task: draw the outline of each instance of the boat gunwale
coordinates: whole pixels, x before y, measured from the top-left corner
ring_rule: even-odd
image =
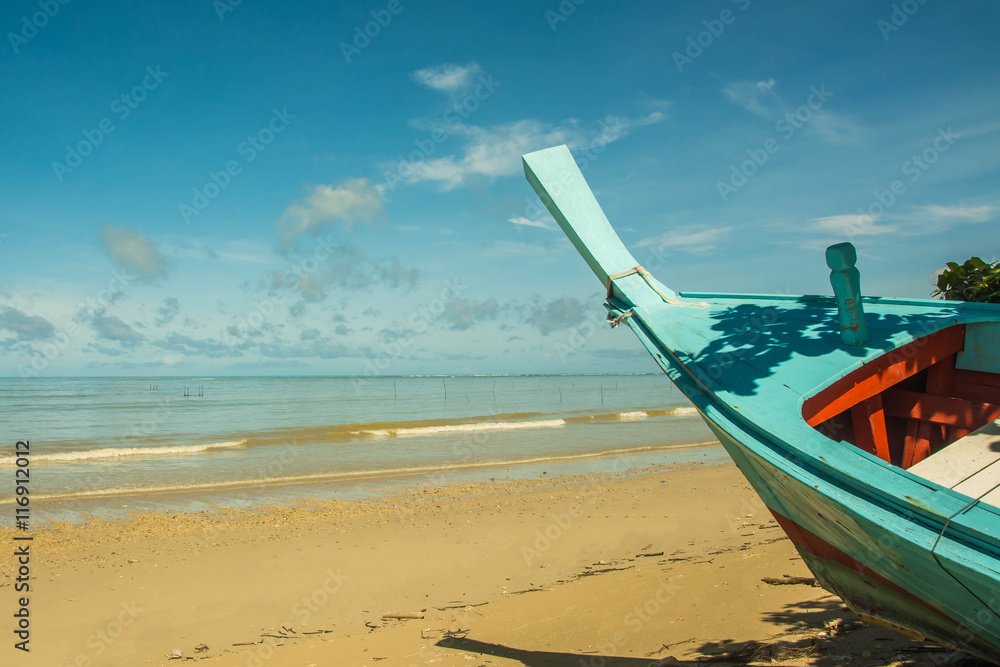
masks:
[[[633,320],[644,330],[642,337],[652,341],[654,346],[669,357],[689,382],[688,386],[675,385],[701,410],[701,405],[685,389],[693,386],[704,398],[705,405],[711,405],[730,422],[765,443],[776,446],[800,461],[793,461],[786,455],[785,460],[802,468],[802,463],[842,487],[866,492],[851,492],[852,497],[877,499],[881,505],[941,535],[948,528],[948,538],[975,550],[1000,555],[1000,538],[971,523],[968,519],[976,519],[1000,524],[1000,509],[904,470],[846,442],[831,439],[809,426],[802,419],[800,434],[807,436],[798,446],[760,426],[721,397],[690,369],[690,364],[679,358],[674,350],[652,333],[645,321],[638,315],[627,320],[634,332]],[[882,486],[864,478],[876,469],[881,475],[891,475]],[[829,451],[833,462],[813,448],[835,444]],[[859,470],[859,460],[875,466],[870,470]],[[894,484],[905,487],[896,493],[886,491]],[[801,419],[801,404],[797,416]]]

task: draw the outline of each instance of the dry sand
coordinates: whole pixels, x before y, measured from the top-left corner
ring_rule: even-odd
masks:
[[[771,585],[762,578],[812,577],[795,551],[736,468],[730,464],[649,469],[620,476],[586,476],[426,488],[367,502],[316,501],[238,512],[142,514],[124,521],[50,525],[36,532],[31,548],[31,653],[17,652],[9,629],[0,650],[0,665],[171,665],[378,666],[441,665],[558,667],[644,666],[669,658],[725,664],[767,663],[776,656],[786,664],[939,664],[947,654],[882,628],[858,624],[837,598],[809,584]],[[13,557],[0,558],[0,610],[7,619],[15,609]],[[411,620],[382,619],[390,611],[423,616]],[[0,538],[10,546],[14,531],[4,529]]]

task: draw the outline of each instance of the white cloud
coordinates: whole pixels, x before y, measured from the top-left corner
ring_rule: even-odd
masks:
[[[304,199],[289,206],[276,223],[283,247],[287,247],[298,237],[306,233],[316,233],[327,225],[339,221],[349,230],[355,220],[369,221],[384,209],[380,192],[363,178],[358,179],[348,178],[339,186],[335,188],[325,185],[316,186]]]
[[[443,92],[452,92],[465,88],[477,78],[482,72],[481,68],[475,61],[464,66],[455,64],[445,64],[424,68],[413,72],[412,76],[415,81],[431,89]]]
[[[662,250],[668,250],[674,248],[681,249],[687,252],[698,254],[709,252],[715,249],[718,242],[732,231],[732,226],[713,228],[703,228],[695,226],[687,226],[678,228],[657,236],[643,239],[636,243],[635,247],[640,248],[654,246]]]
[[[862,236],[873,236],[887,234],[897,234],[901,236],[914,236],[934,234],[945,231],[959,224],[975,224],[995,220],[1000,212],[1000,207],[992,205],[969,206],[957,205],[949,206],[933,204],[911,207],[908,212],[874,217],[863,213],[834,215],[825,217],[809,219],[807,230],[851,238]]]
[[[148,278],[164,276],[166,272],[166,262],[158,250],[149,238],[139,231],[129,228],[117,228],[110,226],[105,226],[101,236],[105,252],[117,263],[135,271]]]
[[[767,118],[773,118],[783,105],[774,89],[777,81],[771,78],[766,81],[753,82],[749,81],[733,82],[726,85],[722,92],[728,99],[754,114]]]
[[[851,237],[863,235],[878,235],[890,233],[897,233],[899,229],[896,225],[879,224],[879,218],[864,214],[841,214],[811,219],[808,222],[812,230],[826,233]]]
[[[861,124],[848,116],[831,112],[824,108],[827,96],[833,97],[835,92],[829,91],[823,86],[814,86],[802,93],[801,99],[790,104],[778,93],[776,79],[770,78],[765,81],[741,81],[728,83],[721,91],[729,100],[754,114],[775,122],[775,130],[787,138],[791,137],[784,132],[801,128],[803,133],[810,134],[830,143],[847,143],[857,141],[865,136],[867,129]],[[816,90],[823,91],[822,97],[815,94]]]
[[[508,222],[516,225],[534,227],[551,230],[556,228],[551,224],[544,220],[533,220],[522,216],[509,218]]]
[[[933,204],[913,207],[911,213],[904,218],[913,222],[925,229],[924,233],[931,233],[948,229],[956,224],[988,222],[995,219],[1000,211],[1000,207],[992,205],[970,206],[957,205],[947,206]]]
[[[405,174],[409,184],[427,181],[437,182],[442,189],[450,190],[463,185],[471,178],[478,177],[494,178],[522,173],[521,155],[537,150],[563,144],[576,151],[605,146],[627,136],[633,128],[664,122],[666,114],[658,110],[636,118],[612,115],[588,127],[582,127],[578,121],[571,119],[555,124],[532,119],[521,120],[488,128],[466,125],[440,128],[451,136],[460,136],[466,141],[462,154],[424,160],[404,165],[392,164],[384,166],[387,172]]]

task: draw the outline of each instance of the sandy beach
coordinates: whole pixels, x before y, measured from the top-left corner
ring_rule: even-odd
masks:
[[[416,488],[365,501],[311,500],[239,511],[143,513],[124,520],[45,525],[31,540],[30,654],[15,650],[8,630],[2,664],[62,666],[171,664],[308,666],[345,665],[636,666],[679,662],[816,664],[938,664],[948,653],[881,628],[860,624],[837,598],[810,584],[812,575],[733,464],[660,466],[619,475],[583,475]],[[3,613],[15,609],[13,557],[1,562]],[[1,539],[12,545],[13,531],[4,528]]]

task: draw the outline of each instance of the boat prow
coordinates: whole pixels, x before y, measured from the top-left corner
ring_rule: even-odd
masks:
[[[690,399],[780,523],[820,582],[866,619],[1000,663],[1000,564],[1000,430],[994,422],[1000,418],[1000,305],[861,297],[848,243],[828,256],[836,296],[781,296],[674,292],[646,272],[617,237],[565,145],[522,156],[528,181],[606,289],[611,325],[627,324],[659,366]]]

